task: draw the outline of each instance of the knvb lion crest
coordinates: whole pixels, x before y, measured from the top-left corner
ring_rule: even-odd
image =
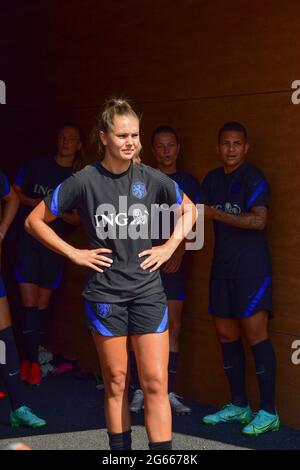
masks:
[[[136,182],[134,183],[133,183],[131,188],[132,194],[135,197],[139,199],[141,199],[145,197],[147,192],[146,193],[146,188],[144,183],[142,182]]]
[[[112,305],[110,304],[100,303],[97,305],[97,309],[98,313],[100,316],[105,318],[109,316],[112,312]]]

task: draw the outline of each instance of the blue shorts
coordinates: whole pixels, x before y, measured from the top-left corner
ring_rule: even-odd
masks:
[[[164,293],[161,293],[132,300],[126,302],[110,303],[92,302],[85,299],[84,301],[86,312],[86,318],[89,329],[103,336],[125,336],[149,333],[162,333],[168,329],[168,309],[166,299]]]
[[[0,274],[0,298],[6,297],[6,291],[2,276]]]
[[[186,294],[186,286],[183,269],[182,270],[182,266],[177,272],[173,273],[164,273],[162,269],[160,271],[161,278],[163,286],[166,296],[168,300],[177,300],[184,301]]]
[[[269,318],[273,318],[272,309],[272,280],[270,274],[263,277],[244,279],[211,279],[209,291],[209,313],[218,317],[242,319],[250,316],[262,310],[266,310],[269,314]]]
[[[62,277],[64,262],[64,258],[60,255],[49,249],[43,245],[26,233],[23,233],[19,239],[17,261],[15,275],[17,282],[22,283],[31,283],[43,288],[56,289],[59,285]]]

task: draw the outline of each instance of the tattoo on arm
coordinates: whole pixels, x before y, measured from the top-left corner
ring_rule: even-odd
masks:
[[[217,209],[215,213],[214,219],[227,224],[240,228],[258,230],[262,230],[265,228],[267,220],[267,208],[262,206],[253,207],[249,212],[239,214],[231,214]]]

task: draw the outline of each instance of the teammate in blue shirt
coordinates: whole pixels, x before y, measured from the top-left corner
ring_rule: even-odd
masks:
[[[139,119],[127,101],[113,99],[108,102],[99,120],[96,136],[100,146],[100,159],[65,181],[31,213],[27,220],[27,228],[50,248],[78,264],[89,268],[83,294],[85,302],[88,323],[91,330],[100,361],[105,387],[106,420],[111,450],[131,449],[131,421],[128,400],[128,346],[130,340],[136,355],[140,381],[145,397],[145,422],[151,450],[171,449],[171,413],[167,388],[167,368],[169,352],[168,321],[167,305],[158,270],[172,255],[183,239],[187,236],[196,220],[196,208],[186,195],[181,191],[177,184],[157,170],[142,164],[139,157],[140,144],[139,131]],[[85,250],[76,249],[64,241],[47,225],[66,211],[77,207],[91,247]],[[179,217],[172,236],[161,246],[152,247],[151,238],[152,208],[154,204],[176,205]]]
[[[27,162],[19,171],[14,187],[19,197],[21,204],[19,216],[19,234],[17,250],[16,276],[19,286],[22,304],[22,331],[24,339],[25,356],[21,366],[21,379],[32,385],[39,385],[41,381],[41,369],[38,360],[38,347],[45,329],[48,312],[48,308],[53,289],[57,288],[62,277],[64,260],[62,256],[51,251],[24,231],[24,221],[33,208],[47,195],[52,193],[56,186],[72,174],[80,166],[80,152],[82,144],[81,131],[77,124],[67,123],[60,129],[58,137],[58,150],[55,157],[37,159]],[[60,236],[66,236],[72,225],[79,225],[79,216],[74,212],[67,212],[60,220],[53,222],[52,227]]]
[[[186,287],[183,263],[185,251],[185,244],[183,241],[169,260],[162,267],[160,271],[162,281],[168,302],[170,345],[168,372],[169,398],[172,410],[175,414],[180,415],[190,414],[191,409],[180,401],[178,396],[173,392],[173,385],[177,368],[179,344],[179,337],[181,326],[181,320],[183,305],[186,293]],[[153,131],[151,139],[152,152],[156,160],[158,169],[178,184],[180,188],[195,204],[200,202],[200,185],[196,178],[178,169],[177,168],[177,160],[180,150],[180,145],[177,133],[172,127],[165,125],[161,125]],[[133,385],[135,390],[130,407],[132,412],[140,412],[144,403],[144,397],[139,385],[134,354],[131,355],[131,368],[133,380]],[[161,232],[162,226],[162,222],[160,219],[160,238],[157,240],[153,239],[153,245],[162,244],[165,240]]]
[[[219,411],[203,418],[204,423],[213,425],[226,422],[239,422],[247,424],[243,429],[245,435],[259,435],[267,431],[275,431],[279,429],[280,423],[275,407],[275,377],[276,361],[274,351],[268,335],[268,318],[272,318],[271,279],[271,262],[265,229],[267,221],[270,191],[269,186],[263,173],[254,165],[246,161],[249,146],[246,129],[238,122],[228,122],[218,132],[218,152],[222,162],[222,166],[208,173],[202,184],[202,190],[205,207],[205,217],[213,219],[215,238],[215,244],[211,270],[209,308],[221,346],[224,368],[231,389],[231,402]],[[260,408],[257,414],[253,414],[247,399],[245,385],[245,357],[241,337],[242,333],[250,345],[253,352],[260,395]]]
[[[12,327],[9,307],[4,282],[0,273],[0,376],[4,382],[11,405],[10,422],[13,427],[17,427],[23,425],[35,428],[46,426],[46,421],[36,416],[25,404],[23,385],[20,376],[20,364]],[[7,232],[17,212],[19,205],[19,201],[17,196],[11,187],[5,175],[0,170],[0,202],[4,201],[5,205],[2,216],[0,220],[0,265],[1,263],[1,254],[3,242]]]

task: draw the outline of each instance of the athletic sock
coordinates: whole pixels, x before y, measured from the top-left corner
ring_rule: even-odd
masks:
[[[251,347],[254,357],[256,368],[256,375],[260,392],[260,409],[264,410],[272,414],[276,414],[275,403],[275,391],[276,369],[276,359],[271,340],[267,339]]]
[[[169,393],[173,391],[173,387],[177,369],[178,357],[179,356],[178,352],[170,352],[169,354],[168,373],[168,391]]]
[[[48,317],[49,309],[47,308],[43,309],[39,309],[38,312],[38,322],[37,322],[39,338],[39,344],[42,344],[46,331],[47,327]]]
[[[168,441],[158,442],[149,442],[149,449],[152,450],[157,450],[155,451],[164,450],[172,450],[172,440]]]
[[[131,438],[131,428],[130,430],[122,433],[117,433],[113,434],[108,432],[109,440],[109,445],[111,450],[131,450],[132,439]]]
[[[0,372],[10,400],[12,409],[14,410],[24,405],[24,395],[23,384],[20,378],[20,363],[18,353],[16,347],[13,331],[11,326],[0,331],[0,340],[4,342],[5,346],[5,364],[0,364]]]
[[[231,398],[231,403],[237,406],[244,407],[248,406],[248,402],[246,394],[245,379],[245,368],[246,370],[245,356],[243,344],[241,339],[232,342],[226,343],[221,343],[224,370],[228,380],[230,386]]]
[[[22,316],[22,330],[24,341],[25,351],[26,355],[25,359],[27,359],[31,362],[38,362],[38,354],[39,336],[38,325],[39,319],[38,317],[39,313],[37,307],[23,307]]]
[[[134,388],[134,390],[141,389],[141,388],[138,375],[136,360],[134,351],[130,351],[130,364],[131,378],[131,382]]]

